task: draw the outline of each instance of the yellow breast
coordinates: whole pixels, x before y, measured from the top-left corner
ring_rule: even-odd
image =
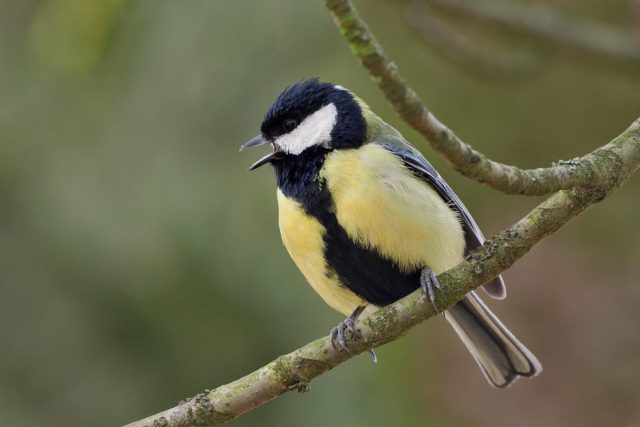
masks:
[[[367,144],[358,149],[334,151],[328,155],[321,173],[334,200],[338,221],[352,238],[367,247],[375,248],[385,257],[394,260],[405,272],[428,266],[438,274],[463,260],[465,243],[460,219],[428,184],[413,175],[398,157],[377,144]]]
[[[455,265],[463,259],[465,242],[462,227],[458,217],[429,185],[412,175],[399,158],[378,145],[368,144],[358,149],[333,151],[327,156],[321,174],[332,196],[338,221],[353,241],[365,247],[374,249],[386,258],[392,260],[407,273],[429,265],[437,274]],[[329,274],[324,257],[324,226],[315,218],[307,214],[300,204],[278,191],[279,223],[283,242],[294,261],[310,284],[331,307],[345,314],[350,314],[357,306],[367,304],[364,300],[340,284],[335,274]]]
[[[283,242],[293,260],[311,286],[323,299],[329,306],[346,315],[351,314],[359,305],[366,305],[366,302],[339,283],[335,275],[328,275],[323,255],[324,247],[323,236],[325,229],[318,220],[306,213],[299,203],[286,197],[279,189],[277,194],[279,210],[279,225]]]

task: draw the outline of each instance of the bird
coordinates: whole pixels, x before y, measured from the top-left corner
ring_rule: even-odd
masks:
[[[294,262],[310,285],[328,305],[348,317],[330,331],[331,342],[350,354],[344,334],[358,334],[354,325],[359,316],[390,304],[421,287],[435,308],[435,298],[441,287],[436,276],[463,261],[468,253],[483,244],[485,239],[476,222],[460,199],[424,156],[395,129],[374,113],[362,99],[344,87],[314,78],[298,82],[284,89],[267,110],[260,127],[260,134],[240,147],[240,151],[270,143],[272,150],[249,167],[251,171],[269,163],[275,170],[280,233],[283,243]],[[540,362],[504,325],[473,290],[443,314],[471,354],[489,383],[496,388],[505,388],[521,377],[532,377],[543,371]],[[481,287],[490,296],[499,300],[506,297],[504,280],[499,276]]]

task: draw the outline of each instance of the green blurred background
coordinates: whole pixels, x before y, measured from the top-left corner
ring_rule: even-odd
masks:
[[[277,227],[274,181],[271,170],[245,171],[259,152],[238,153],[239,145],[257,133],[265,109],[284,86],[313,75],[351,88],[425,152],[457,191],[489,235],[515,222],[540,199],[506,196],[457,175],[412,130],[400,122],[345,46],[321,1],[176,0],[4,0],[0,2],[0,426],[114,426],[150,415],[202,390],[228,382],[325,333],[341,319],[314,294],[285,253]],[[546,371],[503,392],[489,388],[470,356],[441,318],[428,322],[401,339],[380,349],[377,366],[364,354],[313,382],[310,394],[289,394],[234,421],[236,426],[495,426],[640,425],[640,289],[638,282],[640,254],[640,179],[636,175],[615,195],[590,210],[538,246],[505,275],[511,298],[491,306],[539,357]],[[531,168],[588,152],[619,134],[640,114],[640,70],[577,55],[458,18],[452,23],[497,57],[525,52],[541,59],[535,71],[511,78],[485,79],[446,60],[405,23],[404,2],[358,1],[365,18],[411,83],[437,115],[466,140],[495,159]],[[547,0],[557,10],[629,28],[628,1]]]

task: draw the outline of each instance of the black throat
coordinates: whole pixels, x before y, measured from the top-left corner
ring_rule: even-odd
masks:
[[[280,160],[273,163],[276,175],[277,185],[284,195],[300,203],[309,214],[317,217],[320,213],[318,209],[324,210],[332,205],[331,198],[320,177],[320,173],[327,155],[330,151],[325,148],[319,146],[306,149],[298,155],[291,155],[287,154]]]

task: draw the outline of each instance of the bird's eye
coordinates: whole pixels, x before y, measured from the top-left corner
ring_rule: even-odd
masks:
[[[298,123],[294,120],[291,119],[284,121],[283,126],[284,129],[287,133],[292,131],[296,128],[297,124]]]

